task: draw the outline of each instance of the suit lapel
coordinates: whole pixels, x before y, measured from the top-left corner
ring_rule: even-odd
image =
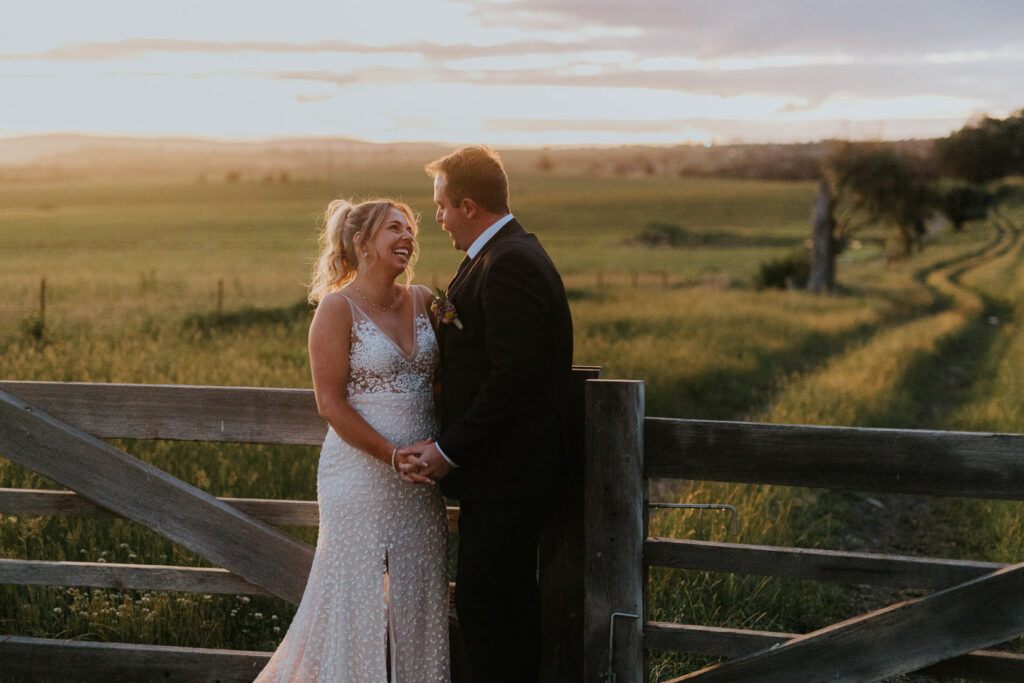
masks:
[[[449,297],[454,290],[472,261],[467,255],[460,263],[456,273],[448,285],[445,290],[445,295]]]
[[[449,298],[453,297],[459,289],[463,287],[467,281],[471,280],[474,272],[478,271],[478,267],[486,253],[499,241],[520,233],[525,233],[525,229],[513,218],[509,223],[502,227],[483,247],[472,260],[464,259],[453,279],[446,290]]]

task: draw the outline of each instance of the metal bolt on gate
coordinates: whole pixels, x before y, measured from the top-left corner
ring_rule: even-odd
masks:
[[[601,678],[608,683],[615,683],[617,677],[614,671],[614,635],[615,621],[616,617],[621,617],[639,619],[640,615],[631,613],[621,612],[614,612],[610,615],[609,622],[609,636],[608,659],[608,666],[607,671]]]

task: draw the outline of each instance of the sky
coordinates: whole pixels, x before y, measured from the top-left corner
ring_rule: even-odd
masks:
[[[981,113],[1002,118],[1024,106],[1024,0],[363,0],[173,0],[0,0],[0,137],[66,132],[115,135],[259,139],[280,136],[348,136],[376,142],[425,141],[516,146],[810,141],[829,137],[887,139],[943,136]]]

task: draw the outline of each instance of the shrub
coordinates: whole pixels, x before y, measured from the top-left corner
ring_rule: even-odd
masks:
[[[767,288],[793,289],[805,287],[808,281],[810,272],[810,263],[809,256],[806,251],[799,251],[784,257],[761,263],[753,281],[754,287],[759,290]]]
[[[648,223],[644,229],[638,236],[637,240],[641,245],[653,247],[669,247],[680,246],[687,241],[687,232],[677,225],[653,221]]]

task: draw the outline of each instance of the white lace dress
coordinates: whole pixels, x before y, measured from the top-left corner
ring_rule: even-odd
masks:
[[[318,468],[319,536],[313,564],[301,603],[286,635],[257,681],[356,683],[433,683],[449,681],[447,578],[447,527],[444,500],[437,487],[403,482],[387,464],[348,445],[331,429],[324,440]],[[434,334],[419,297],[415,297],[415,344],[408,356],[350,299],[353,316],[348,401],[380,433],[398,446],[436,436],[432,382],[439,355]],[[390,635],[391,663],[386,662]]]

